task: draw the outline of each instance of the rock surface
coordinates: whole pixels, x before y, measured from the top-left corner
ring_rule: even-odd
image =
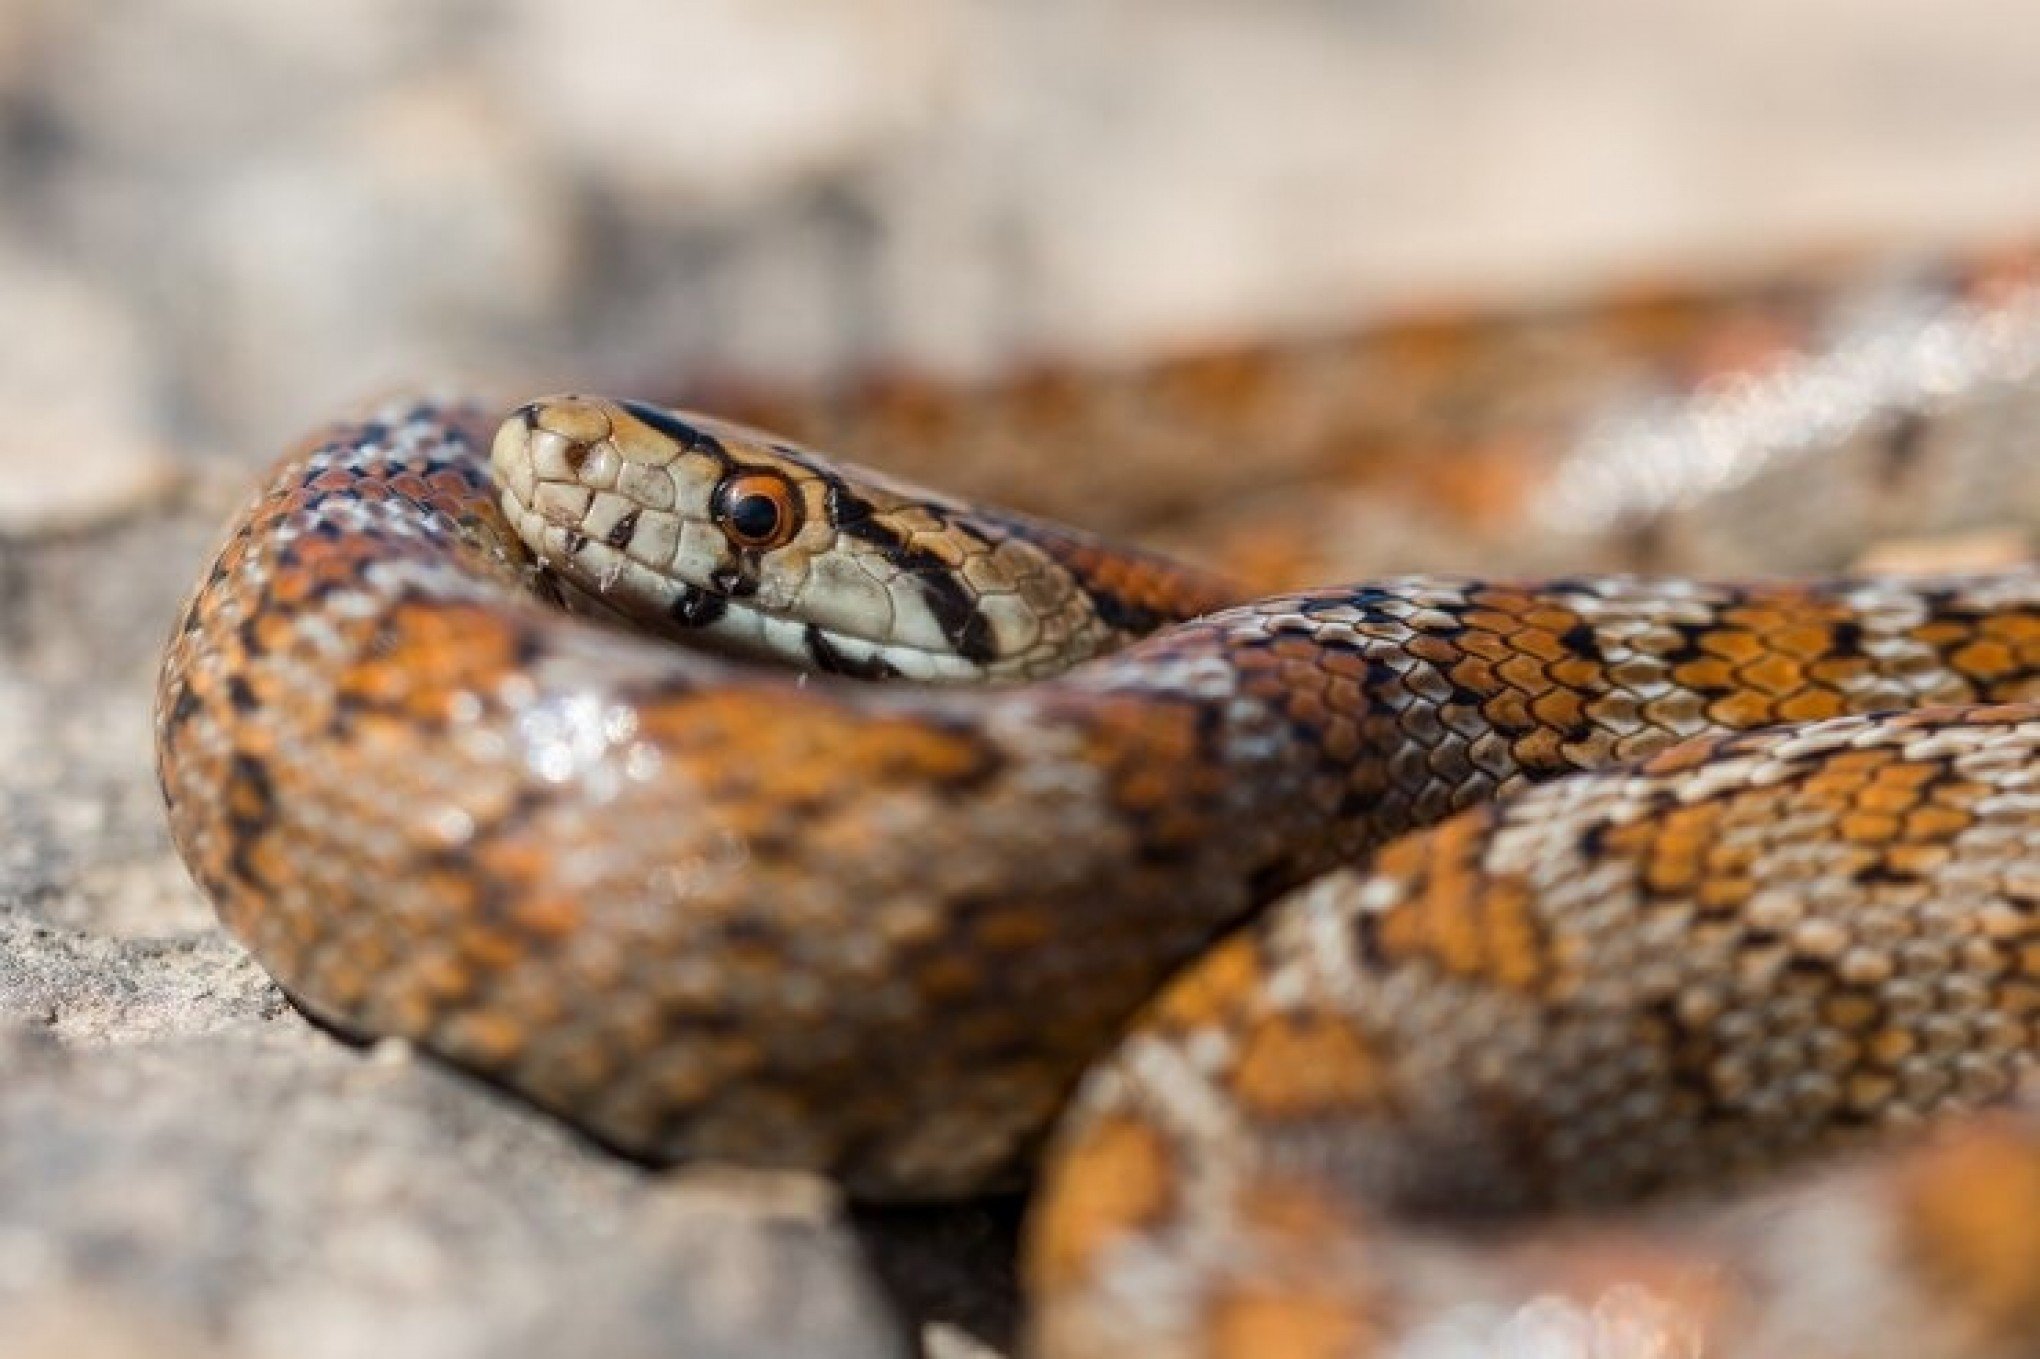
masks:
[[[966,0],[514,2],[495,7],[385,0],[309,8],[248,0],[15,0],[0,19],[0,529],[0,1330],[9,1356],[859,1356],[1002,1353],[1013,1333],[1013,1206],[844,1215],[825,1185],[795,1177],[650,1174],[401,1049],[356,1049],[308,1025],[214,923],[167,849],[148,761],[155,651],[217,525],[259,462],[296,429],[384,384],[474,376],[500,389],[664,385],[694,364],[805,374],[889,355],[966,368],[1020,349],[1121,353],[1260,324],[1307,326],[1431,296],[1542,295],[1594,278],[1676,267],[1731,271],[1839,240],[1943,240],[2013,233],[2040,216],[2030,137],[2040,113],[2031,7],[1970,0],[1934,7],[1726,2],[1668,34],[1620,0],[1531,14],[1480,0],[1450,6]]]

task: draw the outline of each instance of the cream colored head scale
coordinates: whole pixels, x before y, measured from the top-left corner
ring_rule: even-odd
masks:
[[[1129,597],[1086,565],[1100,549],[1084,534],[968,507],[868,471],[832,463],[752,429],[632,402],[565,395],[528,404],[508,417],[493,442],[492,463],[506,516],[529,549],[578,592],[643,624],[720,649],[848,675],[938,681],[1022,679],[1047,674],[1118,644],[1170,616],[1216,605],[1224,591],[1179,608],[1180,584],[1169,578],[1169,607]]]

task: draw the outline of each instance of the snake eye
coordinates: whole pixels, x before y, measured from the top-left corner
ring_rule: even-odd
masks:
[[[728,536],[740,546],[753,549],[774,549],[791,540],[800,527],[800,515],[794,488],[784,477],[768,472],[750,472],[733,475],[719,485],[712,499],[713,514]]]

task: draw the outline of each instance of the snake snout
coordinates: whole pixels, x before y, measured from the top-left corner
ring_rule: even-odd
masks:
[[[536,512],[550,522],[569,527],[588,511],[586,484],[611,444],[612,425],[602,404],[569,395],[533,401],[513,410],[500,425],[491,446],[490,467],[500,492],[519,509]]]

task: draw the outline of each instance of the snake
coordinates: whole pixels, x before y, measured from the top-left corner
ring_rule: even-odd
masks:
[[[1044,1356],[1429,1356],[1461,1353],[2015,1356],[2040,1324],[2040,1116],[2030,1102],[2040,1044],[2040,573],[2020,563],[1959,574],[1715,580],[1663,575],[1397,576],[1271,594],[1059,523],[941,495],[742,423],[652,403],[571,394],[497,410],[458,398],[393,397],[315,431],[280,458],[235,517],[172,630],[158,682],[156,760],[175,848],[223,921],[302,1009],[345,1033],[406,1039],[644,1162],[722,1161],[823,1172],[869,1200],[957,1198],[1038,1179],[1026,1251],[1029,1351]],[[1914,421],[1958,420],[1986,395],[2026,387],[1941,369]]]

